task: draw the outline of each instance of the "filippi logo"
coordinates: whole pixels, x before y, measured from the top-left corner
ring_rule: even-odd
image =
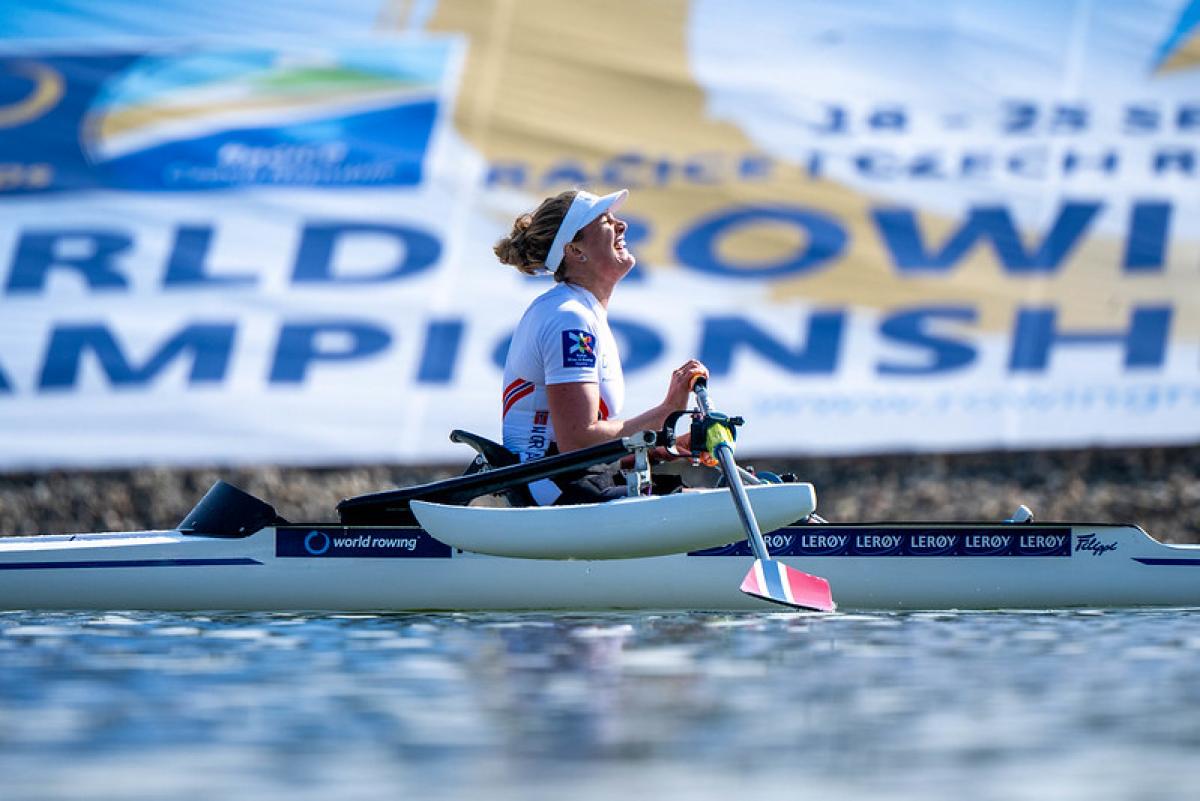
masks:
[[[0,65],[0,128],[10,128],[26,124],[43,116],[58,105],[64,95],[64,80],[58,72],[46,65],[28,61],[11,61]]]
[[[1100,556],[1107,552],[1116,550],[1118,546],[1116,542],[1101,542],[1097,534],[1093,533],[1079,536],[1075,548],[1075,552],[1090,552],[1095,556]]]

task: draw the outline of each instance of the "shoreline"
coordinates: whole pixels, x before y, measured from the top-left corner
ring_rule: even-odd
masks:
[[[817,487],[818,513],[832,522],[910,521],[1000,521],[1010,516],[1022,502],[1033,510],[1036,521],[1064,521],[1136,523],[1162,542],[1200,543],[1200,446],[890,455],[841,457],[776,457],[744,461],[777,472],[792,472]],[[49,471],[0,473],[0,531],[5,535],[56,534],[79,532],[170,529],[176,525],[216,479],[222,478],[271,503],[284,518],[299,522],[336,522],[335,504],[344,497],[458,475],[464,465],[372,465],[329,467],[219,467]]]

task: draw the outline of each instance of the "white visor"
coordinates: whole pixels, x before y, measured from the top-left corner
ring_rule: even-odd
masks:
[[[580,230],[609,210],[618,208],[628,194],[628,190],[623,189],[603,197],[584,191],[578,192],[563,220],[550,247],[544,262],[548,272],[554,272],[562,262],[565,245],[573,240]]]

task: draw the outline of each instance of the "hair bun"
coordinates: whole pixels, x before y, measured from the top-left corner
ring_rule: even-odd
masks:
[[[534,212],[522,214],[515,219],[510,234],[495,243],[493,250],[500,262],[514,267],[528,275],[537,275],[545,270],[544,259],[576,193],[574,190],[545,199]]]
[[[514,237],[507,237],[498,241],[494,246],[493,250],[499,261],[505,264],[513,266],[519,269],[523,266],[524,258],[519,247],[514,241]]]

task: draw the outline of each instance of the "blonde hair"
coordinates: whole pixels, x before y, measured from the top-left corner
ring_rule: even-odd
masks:
[[[539,275],[548,269],[544,262],[553,241],[579,190],[568,190],[545,200],[531,213],[523,214],[516,218],[510,235],[497,241],[493,249],[500,262],[513,266],[526,275]],[[563,281],[566,273],[561,269],[565,261],[554,272],[555,281]],[[578,232],[572,242],[580,236]]]

